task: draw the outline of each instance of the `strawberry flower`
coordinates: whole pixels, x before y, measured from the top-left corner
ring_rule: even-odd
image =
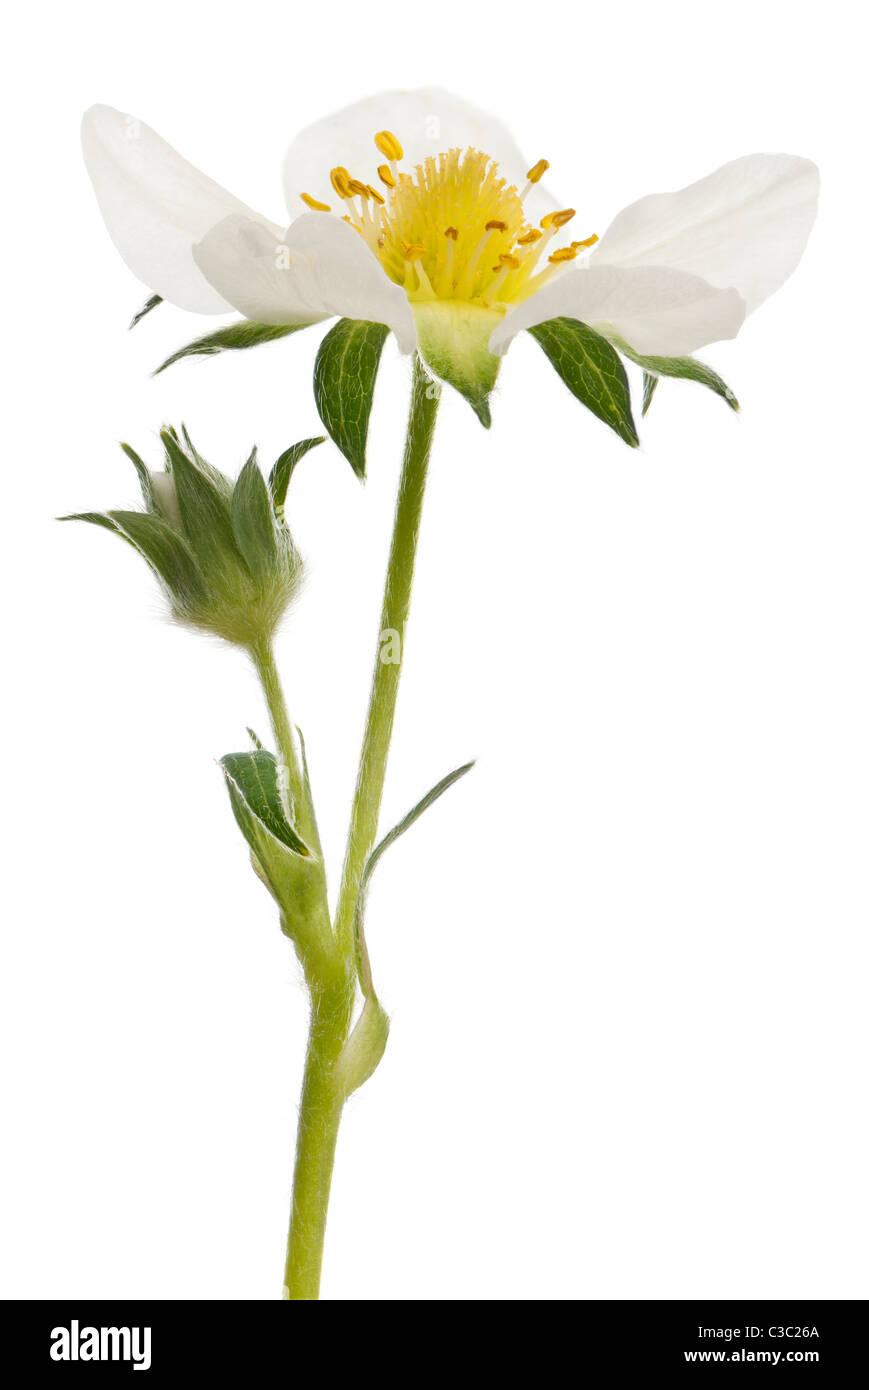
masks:
[[[525,159],[502,121],[437,88],[388,93],[358,102],[306,128],[291,144],[284,164],[284,188],[291,221],[286,227],[255,212],[189,164],[149,127],[106,106],[91,107],[83,119],[85,161],[109,232],[125,262],[154,294],[191,311],[212,315],[235,310],[254,323],[292,329],[337,316],[387,325],[405,354],[419,350],[430,369],[462,390],[478,381],[490,390],[500,358],[517,333],[558,318],[577,320],[638,356],[675,357],[737,334],[746,316],[786,280],[800,260],[815,216],[819,174],[810,160],[783,154],[744,155],[681,191],[647,196],[622,210],[598,239],[587,209],[560,205],[543,185],[548,161]]]

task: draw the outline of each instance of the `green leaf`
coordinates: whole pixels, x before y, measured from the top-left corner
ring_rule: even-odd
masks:
[[[368,856],[361,875],[355,914],[357,957],[360,984],[366,997],[374,993],[367,949],[364,936],[364,915],[368,886],[374,871],[383,855],[444,793],[474,767],[473,759],[452,772],[438,782],[380,841]]]
[[[528,330],[539,344],[570,391],[600,419],[609,426],[630,446],[636,447],[639,441],[631,411],[629,382],[624,367],[615,350],[607,340],[587,325],[575,319],[558,317]]]
[[[383,1056],[389,1034],[389,1020],[378,999],[374,989],[363,927],[364,911],[368,885],[374,870],[385,852],[430,806],[473,767],[474,763],[469,762],[448,775],[432,788],[378,844],[368,857],[361,876],[356,908],[355,923],[358,974],[365,1001],[362,1011],[335,1064],[335,1074],[342,1087],[345,1098],[370,1078]]]
[[[155,308],[163,302],[163,298],[159,295],[155,294],[149,298],[133,317],[127,329],[132,330],[147,315]]]
[[[226,755],[220,760],[225,774],[239,790],[249,811],[275,840],[298,856],[310,858],[310,850],[289,822],[279,782],[279,766],[273,754],[260,748],[242,753]]]
[[[227,549],[231,554],[237,553],[229,501],[210,469],[207,473],[183,451],[174,436],[164,429],[160,435],[170,463],[185,535],[203,567],[224,569]]]
[[[266,325],[245,319],[197,339],[175,352],[155,370],[155,377],[182,359],[193,356],[210,356],[226,350],[242,350],[279,339],[310,325]]]
[[[256,460],[255,447],[236,481],[231,500],[232,526],[238,548],[255,578],[266,578],[272,570],[277,560],[277,548],[273,513],[268,488]]]
[[[648,372],[643,371],[643,392],[642,415],[645,416],[652,402],[659,379],[658,377]]]
[[[203,580],[194,556],[183,538],[161,518],[152,514],[133,511],[114,510],[106,513],[84,513],[62,518],[62,520],[80,520],[95,524],[114,532],[136,549],[166,586],[172,598],[184,610],[202,601],[205,593]]]
[[[268,484],[275,513],[279,519],[283,520],[286,495],[291,478],[297,464],[309,450],[325,441],[325,436],[307,438],[291,446],[280,455],[270,472]]]
[[[372,1076],[384,1055],[389,1031],[389,1018],[376,997],[372,994],[366,998],[360,1015],[335,1062],[334,1072],[345,1100]]]
[[[642,355],[636,352],[621,340],[615,340],[620,351],[632,361],[644,369],[645,374],[657,378],[663,376],[680,378],[694,381],[705,386],[723,398],[734,411],[739,411],[739,403],[734,394],[718,374],[708,366],[691,357],[663,357]],[[644,389],[644,415],[647,407]]]
[[[314,369],[314,395],[320,417],[331,438],[347,459],[358,477],[365,478],[367,434],[374,390],[383,346],[389,330],[384,324],[360,320],[341,319],[326,335],[319,348]]]
[[[290,822],[280,782],[278,762],[270,752],[255,750],[225,756],[221,762],[235,818],[249,846],[256,870],[271,892],[281,911],[282,929],[294,942],[304,963],[312,958],[331,965],[334,960],[334,943],[326,899],[325,874],[322,859],[311,850]]]

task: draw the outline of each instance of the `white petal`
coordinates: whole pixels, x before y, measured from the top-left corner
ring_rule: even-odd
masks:
[[[85,113],[82,124],[82,142],[85,161],[110,236],[128,267],[150,289],[183,308],[204,313],[228,312],[230,306],[205,280],[193,261],[192,246],[215,224],[232,213],[266,221],[186,161],[147,125],[107,106],[94,106]]]
[[[613,221],[592,256],[594,265],[615,264],[626,266],[651,265],[666,266],[697,274],[716,286],[737,288],[750,312],[787,279],[800,260],[816,214],[819,182],[818,170],[810,160],[782,154],[755,154],[734,160],[707,177],[677,192],[647,196],[621,211]]]
[[[229,307],[235,308],[248,319],[267,324],[308,324],[324,318],[326,314],[314,312],[302,294],[301,277],[291,259],[283,233],[247,216],[234,214],[218,222],[193,248],[192,254],[195,262],[207,282]]]
[[[246,217],[231,216],[212,229],[193,250],[196,263],[217,292],[249,319],[270,324],[309,324],[337,315],[385,323],[394,331],[402,351],[410,353],[417,343],[411,308],[403,289],[390,280],[356,231],[334,215],[310,212],[297,219],[284,234],[276,234],[270,227]]]
[[[330,183],[330,169],[344,165],[354,177],[380,188],[376,168],[386,161],[373,144],[376,132],[389,129],[399,140],[405,153],[399,167],[408,172],[427,157],[455,147],[474,147],[496,159],[506,180],[522,188],[532,160],[526,160],[504,122],[464,100],[438,88],[385,92],[352,104],[304,129],[291,143],[284,162],[284,182],[288,208],[293,217],[304,208],[299,195],[304,192],[334,207],[339,203]],[[553,200],[539,184],[525,202],[532,220],[555,206]]]
[[[489,346],[492,353],[503,354],[517,332],[559,316],[577,318],[608,337],[621,338],[639,354],[674,356],[686,355],[711,342],[736,336],[745,316],[745,304],[736,290],[716,288],[698,277],[666,268],[651,267],[629,268],[593,266],[565,272],[509,312],[491,335]]]

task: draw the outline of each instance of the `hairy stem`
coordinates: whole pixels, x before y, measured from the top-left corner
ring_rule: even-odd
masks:
[[[383,660],[385,635],[396,634],[401,656],[410,606],[418,536],[428,467],[439,400],[439,389],[431,380],[417,356],[414,366],[412,395],[402,471],[383,599],[379,636],[363,743],[351,815],[349,834],[336,915],[336,931],[342,948],[352,944],[355,909],[364,863],[375,842],[401,673],[401,662]]]
[[[290,1221],[284,1283],[284,1298],[295,1301],[312,1301],[318,1299],[328,1207],[337,1138],[344,1098],[343,1092],[335,1079],[334,1068],[349,1030],[356,985],[349,974],[345,988],[336,987],[323,991],[312,990],[310,1029],[300,1105]]]
[[[309,806],[304,779],[292,725],[288,713],[271,641],[265,640],[251,648],[251,656],[262,686],[279,755],[287,775],[287,787],[296,825],[303,836],[310,841],[312,810]]]
[[[409,611],[419,527],[439,394],[417,357],[415,362],[408,428],[385,586],[376,659],[335,922],[337,945],[347,971],[345,979],[311,988],[311,1021],[300,1108],[284,1296],[292,1301],[318,1299],[329,1195],[344,1092],[334,1067],[349,1034],[355,994],[355,944],[353,940],[355,909],[364,863],[375,841],[401,670],[400,662],[381,661],[383,633],[394,632],[402,644]],[[285,756],[279,722],[275,721],[276,738]]]

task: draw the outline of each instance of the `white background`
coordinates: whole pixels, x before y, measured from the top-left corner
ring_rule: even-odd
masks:
[[[77,121],[94,100],[134,112],[254,208],[280,220],[282,150],[298,127],[376,89],[436,82],[504,115],[589,234],[642,193],[679,187],[743,152],[790,150],[822,165],[822,213],[800,270],[732,342],[706,351],[744,403],[740,418],[692,383],[663,382],[634,453],[572,400],[528,337],[505,360],[488,434],[455,394],[443,400],[382,826],[387,827],[449,768],[476,755],[477,768],[389,855],[372,892],[368,922],[376,979],[394,1025],[384,1065],[348,1107],[340,1141],[322,1292],[327,1299],[865,1298],[867,803],[867,486],[860,313],[866,236],[861,44],[850,4],[629,4],[595,9],[444,3],[408,8],[211,3],[57,4],[16,11],[7,53],[4,254],[4,815],[2,1293],[10,1297],[274,1298],[279,1294],[306,1004],[269,898],[253,878],[214,761],[267,722],[252,675],[237,654],[168,626],[145,566],[105,534],[52,521],[65,511],[136,504],[135,477],[114,442],[123,437],[156,462],[159,424],[185,420],[204,453],[232,472],[256,440],[267,465],[290,441],[319,431],[309,383],[319,329],[257,351],[148,374],[171,350],[215,324],[164,306],[129,335],[125,323],[146,296],[110,246],[79,157]],[[291,489],[291,521],[310,568],[307,589],[279,641],[293,715],[304,728],[334,885],[355,773],[406,409],[409,369],[389,340],[377,389],[365,488],[330,444],[306,458]]]

